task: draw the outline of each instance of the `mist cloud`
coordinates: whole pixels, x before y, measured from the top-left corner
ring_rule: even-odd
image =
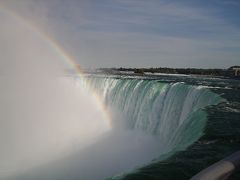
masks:
[[[17,174],[30,168],[35,167],[43,163],[50,162],[58,157],[71,152],[74,146],[83,147],[92,143],[97,139],[99,135],[110,129],[102,110],[97,104],[91,93],[86,92],[79,86],[77,86],[75,81],[66,77],[64,72],[66,67],[62,61],[67,61],[60,54],[55,51],[48,41],[31,27],[19,19],[14,17],[1,10],[0,17],[1,24],[0,35],[0,50],[1,58],[0,62],[1,72],[0,79],[1,87],[0,100],[0,125],[0,178],[11,175]]]

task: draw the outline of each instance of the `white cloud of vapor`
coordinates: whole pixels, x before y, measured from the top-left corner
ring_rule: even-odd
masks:
[[[17,174],[32,167],[51,161],[72,151],[74,145],[83,146],[90,144],[101,134],[110,129],[101,110],[97,105],[93,97],[76,86],[75,82],[68,78],[64,77],[64,69],[66,68],[60,60],[67,61],[60,56],[43,36],[35,31],[20,19],[15,18],[3,10],[0,10],[0,19],[1,23],[0,34],[0,52],[1,56],[0,63],[1,70],[0,79],[1,88],[0,99],[0,147],[0,180],[10,175]]]

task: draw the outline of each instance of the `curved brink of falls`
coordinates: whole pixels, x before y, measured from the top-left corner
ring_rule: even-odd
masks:
[[[159,141],[163,145],[159,153],[159,155],[184,149],[194,142],[203,134],[203,130],[207,119],[207,114],[204,110],[205,107],[217,104],[224,100],[220,96],[200,86],[193,86],[182,83],[166,83],[155,80],[125,79],[110,78],[88,77],[87,81],[91,88],[98,92],[102,96],[105,103],[108,108],[120,111],[126,121],[124,126],[128,129],[140,130],[148,134],[153,134]]]

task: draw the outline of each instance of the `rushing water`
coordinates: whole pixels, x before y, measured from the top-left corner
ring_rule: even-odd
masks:
[[[90,88],[98,92],[103,99],[106,105],[110,109],[113,107],[123,115],[126,128],[131,129],[137,129],[147,133],[155,135],[164,146],[161,150],[161,154],[175,150],[183,149],[198,139],[202,134],[207,118],[207,114],[204,110],[204,108],[210,105],[215,105],[224,100],[218,95],[201,86],[193,86],[178,82],[172,83],[165,83],[158,80],[127,79],[105,78],[92,77],[87,80],[87,84],[90,84]]]
[[[177,179],[188,179],[198,172],[212,163],[230,154],[235,151],[239,150],[240,121],[240,81],[227,79],[187,76],[188,77],[170,76],[147,76],[143,77],[115,76],[95,76],[89,75],[86,82],[90,84],[90,88],[93,89],[100,94],[107,107],[111,108],[115,108],[123,114],[126,121],[125,128],[140,130],[158,137],[159,143],[165,144],[159,152],[159,156],[147,165],[132,172],[119,176],[113,176],[112,179]],[[237,179],[237,174],[232,177]]]

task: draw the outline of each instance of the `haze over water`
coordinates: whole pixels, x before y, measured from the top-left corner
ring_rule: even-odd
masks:
[[[66,78],[65,69],[69,67],[64,64],[68,60],[63,58],[50,44],[43,36],[21,20],[1,11],[0,49],[1,59],[0,63],[1,71],[0,79],[1,87],[0,100],[1,98],[0,109],[1,122],[0,131],[1,135],[0,143],[1,147],[0,154],[0,177],[21,172],[37,165],[49,162],[58,157],[62,157],[72,151],[76,147],[80,148],[92,143],[102,134],[111,128],[102,109],[96,101],[92,94],[77,86],[73,80]]]

